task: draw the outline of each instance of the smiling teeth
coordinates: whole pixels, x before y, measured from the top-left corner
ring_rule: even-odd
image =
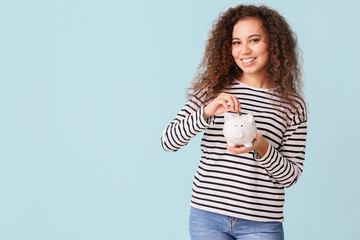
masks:
[[[248,63],[254,61],[255,59],[256,58],[253,58],[249,59],[245,59],[241,60],[245,63]]]

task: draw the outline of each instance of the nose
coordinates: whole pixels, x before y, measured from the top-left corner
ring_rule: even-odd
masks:
[[[244,135],[245,134],[241,131],[236,131],[234,134],[235,138],[242,138]]]
[[[240,50],[240,53],[246,55],[244,54],[248,54],[252,51],[251,50],[248,45],[249,44],[243,44]]]

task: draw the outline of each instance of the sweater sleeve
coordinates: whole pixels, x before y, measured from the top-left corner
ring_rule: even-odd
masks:
[[[204,106],[200,106],[198,102],[194,99],[190,99],[187,103],[176,116],[174,120],[167,125],[162,134],[161,139],[161,145],[165,151],[175,152],[185,146],[190,140],[192,138],[202,131],[208,127],[213,124],[214,118],[215,117],[211,117],[205,120],[203,116]]]
[[[270,176],[274,181],[278,183],[284,187],[289,187],[295,184],[301,175],[303,169],[303,165],[305,158],[305,148],[307,131],[307,127],[306,112],[301,119],[297,118],[292,123],[286,130],[284,134],[283,139],[281,146],[277,149],[269,142],[269,146],[267,151],[265,155],[261,158],[259,156],[255,156],[255,159],[257,159],[267,171]]]

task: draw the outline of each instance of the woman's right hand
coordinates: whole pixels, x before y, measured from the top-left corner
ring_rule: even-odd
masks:
[[[207,105],[204,109],[203,117],[206,119],[215,115],[217,115],[230,111],[235,112],[240,111],[241,107],[237,97],[231,94],[223,93],[221,93]]]

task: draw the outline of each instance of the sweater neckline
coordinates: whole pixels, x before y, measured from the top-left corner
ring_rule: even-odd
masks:
[[[254,90],[266,92],[273,90],[274,89],[268,88],[262,88],[254,87],[239,81],[240,80],[235,79],[235,80],[240,86],[249,88]]]

